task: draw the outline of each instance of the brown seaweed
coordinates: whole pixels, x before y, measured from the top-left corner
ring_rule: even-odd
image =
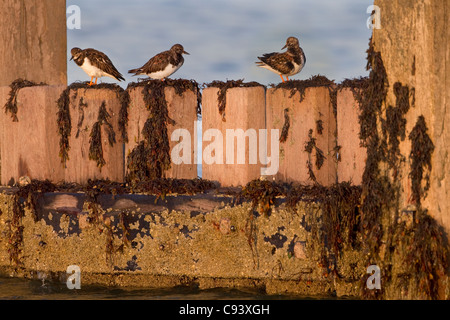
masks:
[[[421,204],[421,199],[429,188],[430,186],[430,178],[429,174],[424,175],[425,172],[431,172],[432,166],[431,158],[435,147],[431,139],[426,132],[428,131],[424,116],[419,116],[417,121],[409,136],[411,143],[411,151],[410,155],[411,161],[411,170],[409,175],[412,181],[412,192],[413,200],[419,207]],[[426,185],[422,188],[422,181],[425,180]]]
[[[89,87],[88,82],[74,82],[63,91],[57,101],[58,110],[57,115],[58,130],[60,137],[60,149],[59,156],[64,167],[69,159],[70,143],[69,141],[71,134],[72,127],[70,111],[70,92],[73,91],[75,96],[78,94],[78,90],[82,89],[97,90],[107,89],[115,92],[121,103],[121,108],[119,114],[118,125],[122,142],[124,142],[128,140],[126,129],[128,120],[128,111],[129,97],[123,88],[116,84],[104,83]],[[78,136],[84,117],[84,109],[88,107],[88,106],[81,98],[79,103],[80,117],[77,126],[78,128],[76,137]],[[92,141],[101,141],[96,139],[99,137],[100,130],[99,125],[94,125],[93,132],[91,132],[91,138],[94,137]],[[107,125],[109,129],[108,130],[109,140],[111,144],[113,132],[110,125]],[[99,158],[100,160],[99,154],[101,146],[96,146],[97,151],[91,150],[96,154],[95,159]],[[94,148],[91,143],[90,148]],[[99,113],[101,107],[99,105]]]
[[[279,140],[282,143],[286,142],[288,137],[290,126],[289,108],[285,108],[287,109],[284,109],[284,124],[282,128],[281,134]]]
[[[298,92],[300,95],[300,101],[301,103],[304,99],[307,88],[316,87],[321,87],[332,88],[336,86],[333,80],[330,80],[326,77],[322,75],[316,75],[306,80],[292,80],[280,83],[277,85],[271,85],[271,87],[277,89],[275,90],[282,89],[286,89],[290,90],[290,97],[292,97]]]
[[[210,83],[203,85],[208,88],[210,87],[219,88],[218,95],[219,113],[222,117],[222,121],[226,122],[226,114],[225,110],[226,106],[226,94],[228,89],[242,87],[260,87],[258,86],[265,87],[257,82],[246,82],[242,79],[238,80],[229,80],[225,82],[221,81],[214,81]]]
[[[10,112],[13,122],[18,122],[17,111],[18,113],[17,100],[17,96],[20,89],[28,87],[39,86],[44,86],[48,84],[42,83],[35,83],[35,82],[20,78],[15,80],[10,84],[10,89],[9,97],[4,107],[5,109],[5,113]]]
[[[106,104],[104,100],[99,109],[98,117],[92,128],[90,135],[89,159],[96,161],[98,167],[101,169],[106,163],[103,156],[102,137],[102,126],[105,125],[108,136],[108,141],[111,148],[116,142],[115,133],[111,124],[108,119],[112,118],[106,109]]]

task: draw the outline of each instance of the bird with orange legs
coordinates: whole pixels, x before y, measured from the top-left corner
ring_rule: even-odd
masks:
[[[279,75],[284,83],[285,81],[283,77],[284,75],[289,82],[289,76],[292,76],[300,72],[304,67],[306,63],[306,57],[302,49],[299,45],[299,40],[294,37],[288,37],[286,41],[286,45],[281,49],[283,50],[287,48],[287,51],[281,53],[277,52],[263,54],[262,57],[257,58],[261,61],[255,62],[258,66],[269,70]]]
[[[109,77],[115,79],[119,81],[125,80],[120,72],[116,68],[106,54],[100,51],[90,48],[82,50],[82,49],[76,47],[71,50],[72,56],[70,60],[72,60],[91,77],[91,81],[88,85],[90,86],[97,85],[98,78],[105,77]]]
[[[189,55],[189,53],[185,51],[181,44],[175,44],[169,50],[159,53],[150,59],[146,64],[139,68],[130,70],[128,72],[134,75],[146,75],[152,79],[158,79],[164,81],[167,77],[171,75],[175,72],[183,65],[184,61],[183,53]]]

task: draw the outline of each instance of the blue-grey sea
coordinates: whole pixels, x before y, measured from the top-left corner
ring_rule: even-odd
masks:
[[[372,32],[367,26],[372,10],[373,0],[213,0],[67,0],[67,22],[68,83],[91,80],[74,62],[69,60],[71,47],[89,48],[93,47],[106,53],[127,81],[119,83],[126,88],[128,82],[137,81],[126,71],[142,66],[153,56],[162,51],[167,50],[175,43],[181,43],[190,55],[186,55],[184,65],[170,77],[196,80],[200,84],[209,83],[215,80],[235,80],[256,81],[264,85],[280,82],[278,75],[256,66],[257,57],[265,53],[280,52],[290,35],[298,38],[307,58],[306,66],[301,73],[290,78],[301,81],[319,73],[340,83],[343,79],[366,76],[366,52]],[[100,82],[118,82],[108,78],[101,78]]]
[[[65,283],[61,282],[34,280],[17,278],[0,277],[0,300],[230,300],[279,300],[302,299],[319,299],[328,297],[309,297],[293,295],[268,295],[257,290],[245,289],[240,290],[220,288],[215,289],[203,290],[193,287],[182,287],[162,289],[153,289],[112,287],[88,285],[81,285],[81,289],[68,289]]]

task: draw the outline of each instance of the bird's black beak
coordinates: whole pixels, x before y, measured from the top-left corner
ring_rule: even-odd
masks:
[[[72,61],[74,57],[72,56],[69,61]]]
[[[282,50],[283,50],[287,48],[287,44],[281,49]]]
[[[190,55],[189,53],[183,50],[184,55],[185,54]]]

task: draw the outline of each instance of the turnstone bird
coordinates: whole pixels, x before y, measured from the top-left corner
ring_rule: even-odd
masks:
[[[118,81],[125,80],[120,72],[116,68],[108,57],[104,53],[94,49],[88,48],[83,50],[76,47],[71,49],[71,54],[72,56],[70,60],[74,60],[76,64],[84,70],[91,78],[89,85],[90,86],[94,85],[93,80],[95,77],[95,84],[97,84],[98,78],[106,76],[118,80]]]
[[[179,44],[176,44],[171,47],[171,49],[160,53],[153,57],[143,66],[141,68],[129,70],[128,72],[135,75],[146,75],[153,79],[159,79],[163,80],[175,72],[183,65],[184,61],[182,54],[190,54],[184,50],[183,46]]]
[[[283,82],[285,82],[283,75],[289,80],[288,76],[294,75],[298,73],[302,70],[305,65],[306,61],[306,57],[301,47],[300,49],[298,38],[293,37],[289,37],[286,41],[286,45],[282,49],[287,48],[287,51],[282,53],[277,53],[277,52],[265,54],[264,53],[262,57],[258,57],[258,59],[262,60],[255,63],[260,67],[265,68],[275,73],[279,74]]]

